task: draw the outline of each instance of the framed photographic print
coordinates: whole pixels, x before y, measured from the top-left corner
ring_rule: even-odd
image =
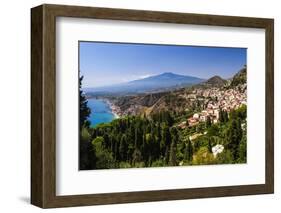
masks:
[[[184,199],[274,193],[274,186],[274,26],[273,19],[191,14],[57,5],[42,5],[31,9],[31,88],[32,131],[31,152],[31,204],[44,208]]]

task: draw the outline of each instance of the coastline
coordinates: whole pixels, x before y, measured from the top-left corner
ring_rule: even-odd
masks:
[[[121,117],[119,115],[113,112],[111,113],[114,115],[115,119],[119,119]]]
[[[109,108],[110,106],[111,112],[114,116],[115,119],[117,119],[121,117],[118,111],[119,111],[119,107],[118,107],[111,102],[111,101],[107,99],[102,99],[108,104]]]
[[[120,108],[112,103],[109,99],[105,98],[88,97],[87,97],[87,99],[95,99],[104,101],[109,107],[112,114],[113,114],[114,118],[115,119],[117,119],[123,116],[121,116]]]

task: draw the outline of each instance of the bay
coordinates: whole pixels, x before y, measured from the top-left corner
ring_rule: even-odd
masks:
[[[102,99],[87,99],[88,101],[88,106],[91,110],[91,113],[89,119],[90,122],[92,127],[96,127],[98,124],[111,122],[111,121],[115,119],[115,115],[113,114],[109,104],[104,100]]]

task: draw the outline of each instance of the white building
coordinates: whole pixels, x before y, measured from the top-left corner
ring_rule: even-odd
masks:
[[[200,117],[198,113],[195,113],[193,116],[194,119],[199,119],[199,117]]]

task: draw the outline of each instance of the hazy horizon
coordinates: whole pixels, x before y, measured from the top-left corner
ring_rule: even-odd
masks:
[[[187,46],[171,45],[141,44],[116,43],[94,42],[79,42],[79,69],[84,78],[82,84],[82,88],[93,88],[119,84],[148,77],[159,75],[165,73],[173,73],[178,75],[191,76],[204,79],[217,75],[225,79],[231,78],[236,73],[246,64],[246,57],[247,48],[216,47]]]

